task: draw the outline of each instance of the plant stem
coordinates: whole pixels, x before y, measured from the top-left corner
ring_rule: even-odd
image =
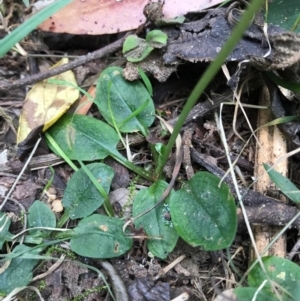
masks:
[[[69,211],[68,213],[66,209],[63,214],[59,220],[56,227],[59,228],[60,228],[66,223],[69,218]]]
[[[117,152],[112,152],[111,151],[110,156],[123,165],[137,174],[146,179],[152,182],[153,182],[155,178],[148,172],[142,168],[133,164],[133,163],[128,160],[118,152],[116,151]]]
[[[191,93],[179,117],[177,122],[174,127],[173,133],[171,135],[162,158],[162,159],[156,169],[156,174],[160,174],[162,170],[168,159],[174,145],[177,137],[180,132],[186,118],[188,114],[200,96],[204,91],[210,82],[217,73],[224,62],[241,38],[243,34],[248,27],[252,19],[255,14],[259,9],[264,1],[265,0],[253,0],[241,18],[240,21],[234,29],[231,35],[214,61],[210,65],[204,73]]]
[[[49,143],[50,143],[55,150],[59,156],[61,156],[74,171],[77,171],[78,169],[77,167],[69,158],[63,151],[57,143],[53,138],[48,132],[45,132],[44,134]]]

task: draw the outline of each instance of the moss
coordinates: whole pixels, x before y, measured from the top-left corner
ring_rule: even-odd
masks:
[[[41,291],[46,288],[46,282],[43,278],[43,280],[40,280],[37,284],[37,288],[40,292]]]
[[[101,287],[97,287],[87,290],[83,293],[79,295],[72,299],[72,301],[80,301],[87,297],[92,293],[97,293],[102,291],[106,289],[106,286],[99,286]]]
[[[46,251],[45,256],[59,256],[63,254],[66,255],[67,258],[71,260],[76,260],[77,257],[76,257],[75,253],[70,250],[67,250],[55,245],[53,246],[52,246]]]

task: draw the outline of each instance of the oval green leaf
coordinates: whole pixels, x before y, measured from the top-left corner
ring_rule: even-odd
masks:
[[[48,130],[50,134],[69,158],[73,160],[91,161],[104,158],[112,153],[116,153],[116,148],[119,138],[114,129],[107,124],[97,119],[81,115],[65,115]]]
[[[14,257],[11,261],[9,265],[0,275],[0,294],[4,295],[8,294],[16,288],[25,286],[30,282],[32,278],[32,271],[35,266],[38,262],[38,259],[31,259],[18,257]],[[30,251],[34,256],[41,250],[32,250],[28,247],[24,245],[19,245],[14,248],[13,253],[19,253],[28,251],[26,255],[30,256]]]
[[[162,203],[146,214],[134,221],[135,227],[138,228],[142,228],[146,231],[147,235],[152,237],[147,240],[147,249],[155,256],[162,259],[166,258],[169,253],[174,249],[178,239],[178,235],[173,227],[172,223],[166,215],[169,215],[168,209],[168,205]],[[158,201],[169,184],[163,181],[156,181],[153,185],[146,189],[141,190],[136,196],[133,203],[133,217],[137,216],[154,206]],[[153,237],[160,238],[162,239],[156,239]],[[167,197],[166,202],[169,201]]]
[[[123,254],[131,248],[132,244],[132,239],[125,236],[122,229],[124,222],[119,219],[96,214],[81,220],[78,225],[73,231],[70,243],[71,249],[76,253],[82,256],[96,258],[111,258],[119,256]]]
[[[149,44],[151,46],[154,48],[161,48],[165,46],[166,46],[167,42],[167,38],[168,38],[167,34],[166,34],[160,30],[153,30],[149,32],[146,37],[146,40]]]
[[[140,38],[136,35],[129,35],[125,40],[123,44],[123,48],[122,50],[123,54],[127,54],[126,53],[133,50],[138,47],[142,44],[145,43],[145,40]]]
[[[66,188],[62,202],[65,209],[68,213],[71,219],[76,219],[85,217],[91,214],[104,203],[104,198],[95,186],[91,180],[82,168],[73,174]],[[112,168],[104,164],[100,163],[93,163],[86,166],[93,175],[98,181],[106,193],[108,193],[110,189],[111,182],[114,175],[114,172]]]
[[[35,201],[29,209],[28,212],[28,226],[29,228],[40,227],[44,227],[55,228],[56,226],[56,218],[54,214],[51,209],[47,205],[40,201]],[[46,235],[51,233],[50,232],[46,230],[37,229],[35,230],[31,230],[28,232],[32,235],[39,233],[42,233]]]
[[[143,39],[142,39],[135,35],[129,35],[125,40],[123,46],[123,51],[122,49],[123,54],[127,59],[130,62],[139,62],[145,59],[151,52],[154,48],[148,43]]]
[[[155,110],[153,101],[148,91],[141,81],[127,82],[122,75],[122,68],[116,67],[109,67],[102,72],[97,84],[96,97],[95,102],[104,118],[109,124],[117,126],[121,132],[132,132],[141,131],[145,133],[147,128],[153,123],[154,119]],[[149,101],[148,105],[142,111],[137,114],[134,114],[148,99]],[[128,121],[124,124],[124,120]]]
[[[125,56],[129,62],[133,62],[134,63],[143,61],[152,51],[154,48],[150,46],[147,42],[145,42],[145,41],[136,48],[124,54],[124,58]]]
[[[268,23],[269,23],[280,26],[282,28],[291,31],[295,25],[300,14],[300,5],[299,0],[289,0],[287,6],[287,1],[278,0],[274,0],[268,4],[269,9],[268,14]],[[300,32],[300,26],[298,25],[295,30],[295,32]]]
[[[299,300],[300,276],[300,268],[298,265],[287,259],[282,258],[274,256],[267,256],[262,258],[262,261],[270,280],[274,282],[285,290],[278,290],[282,295],[282,300],[291,300],[295,301]],[[248,281],[250,286],[254,287],[258,287],[267,279],[265,273],[257,263],[256,265],[251,271],[248,277]],[[263,290],[271,292],[272,289],[270,283],[267,282]],[[289,296],[284,292],[288,292],[292,296]]]
[[[180,190],[171,195],[170,200],[170,206],[172,221],[177,232],[184,240],[193,246],[200,246],[205,250],[217,250],[229,247],[234,238],[237,225],[237,220],[235,200],[226,184],[222,183],[220,188],[217,188],[221,179],[207,172],[197,172],[190,181],[186,182]]]

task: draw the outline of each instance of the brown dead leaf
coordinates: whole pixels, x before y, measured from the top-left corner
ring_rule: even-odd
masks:
[[[28,180],[21,183],[23,184],[17,185],[16,189],[13,194],[13,197],[18,200],[22,200],[28,197],[36,196],[35,195],[37,190],[41,189],[42,187],[42,186],[35,183],[30,180]]]

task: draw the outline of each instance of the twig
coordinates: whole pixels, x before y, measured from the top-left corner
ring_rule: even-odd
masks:
[[[193,129],[190,127],[184,131],[182,141],[183,139],[183,165],[185,169],[187,177],[188,181],[189,180],[194,176],[194,172],[191,161],[190,150],[192,144],[191,139],[192,141]]]
[[[177,258],[177,259],[172,262],[167,266],[161,270],[155,278],[154,278],[156,282],[162,275],[164,275],[170,270],[184,259],[186,258],[186,255],[181,255],[181,256]]]
[[[291,251],[287,256],[287,259],[292,260],[295,255],[296,255],[300,248],[300,239],[298,239],[296,243],[293,247]]]
[[[114,294],[115,294],[115,298],[116,300],[129,301],[129,296],[126,288],[123,281],[113,266],[107,261],[103,261],[99,260],[99,262],[102,267],[108,274],[111,280],[111,282]]]
[[[278,201],[275,199],[262,194],[258,192],[252,190],[239,187],[240,192],[243,196],[243,201],[246,206],[259,206],[263,204],[278,204]],[[220,178],[224,177],[225,173],[222,169],[212,163],[207,156],[201,154],[195,149],[191,147],[191,156],[194,162],[198,163],[210,172]],[[236,192],[235,192],[232,180],[229,174],[224,178],[224,182],[230,187],[232,194],[237,198]]]
[[[281,226],[289,224],[292,218],[295,217],[299,210],[296,207],[287,205],[288,204],[281,204],[279,201],[278,204],[265,204],[261,206],[252,206],[254,207],[245,206],[248,219],[251,224],[261,224],[271,226]],[[239,208],[237,211],[239,230],[241,233],[244,229],[244,218]],[[300,224],[300,218],[297,218],[289,227],[299,228]]]
[[[63,261],[66,255],[62,254],[59,260],[54,264],[45,272],[36,276],[32,279],[31,283],[46,277],[47,276],[57,269],[61,264]]]
[[[53,69],[47,71],[32,75],[22,79],[9,83],[0,84],[0,90],[4,90],[22,86],[32,84],[37,82],[59,74],[64,72],[75,68],[93,60],[101,58],[114,52],[118,50],[122,45],[126,37],[122,37],[122,38],[100,49],[86,55],[80,57],[69,63]]]

